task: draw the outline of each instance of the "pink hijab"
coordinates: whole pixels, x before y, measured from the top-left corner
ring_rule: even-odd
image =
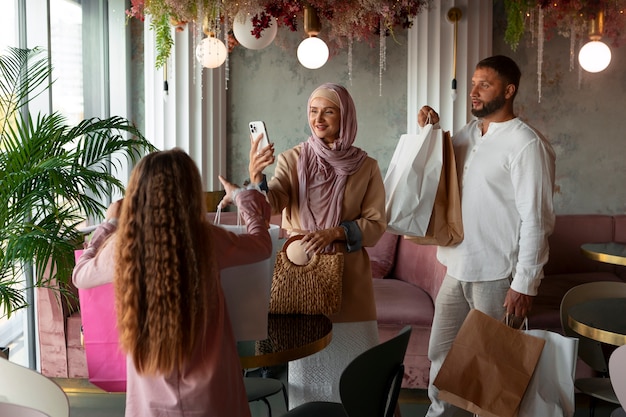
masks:
[[[357,122],[355,106],[351,96],[343,86],[331,83],[326,83],[315,89],[309,98],[307,106],[307,119],[310,112],[310,105],[312,100],[317,97],[323,97],[329,99],[339,106],[341,119],[339,137],[335,142],[335,146],[332,150],[313,132],[306,142],[303,142],[298,162],[299,196],[299,203],[301,225],[302,229],[309,231],[315,231],[338,226],[342,219],[342,206],[347,178],[360,168],[367,157],[367,153],[359,148],[352,146],[356,138],[357,128]],[[330,97],[336,97],[335,101]]]

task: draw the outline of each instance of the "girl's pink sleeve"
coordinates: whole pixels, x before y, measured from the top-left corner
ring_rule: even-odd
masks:
[[[114,224],[105,222],[98,226],[87,248],[83,252],[77,262],[72,275],[72,281],[77,288],[89,288],[112,282],[114,277],[115,267],[114,255],[116,243],[116,239],[115,232],[117,228]]]
[[[248,232],[244,234],[236,234],[216,226],[212,227],[214,243],[217,253],[217,261],[220,269],[233,266],[257,262],[269,258],[272,250],[272,242],[268,231],[271,209],[264,195],[257,190],[247,190],[237,193],[236,200],[239,212],[242,216]]]

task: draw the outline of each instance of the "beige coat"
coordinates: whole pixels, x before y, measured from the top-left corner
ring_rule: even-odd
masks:
[[[342,207],[342,221],[355,221],[362,232],[362,249],[356,252],[346,253],[345,241],[336,247],[344,253],[344,269],[341,312],[331,317],[333,322],[351,322],[376,320],[376,312],[373,293],[371,268],[368,255],[364,247],[375,245],[386,229],[385,202],[385,194],[382,176],[376,160],[369,156],[358,171],[348,178]],[[268,197],[274,214],[283,212],[282,226],[291,235],[304,233],[300,226],[298,202],[298,185],[297,162],[301,147],[299,145],[279,155],[274,176],[268,183],[269,190]]]

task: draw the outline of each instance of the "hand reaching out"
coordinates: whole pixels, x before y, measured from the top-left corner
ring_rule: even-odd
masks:
[[[121,199],[111,203],[107,209],[105,215],[105,220],[107,221],[111,219],[116,219],[120,217],[123,199]]]
[[[240,188],[239,186],[230,182],[219,174],[218,178],[222,184],[225,190],[225,195],[217,206],[223,209],[229,205],[233,203],[232,195],[232,191],[236,190],[236,189]]]

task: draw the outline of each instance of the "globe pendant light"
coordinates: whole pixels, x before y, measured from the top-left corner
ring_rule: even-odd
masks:
[[[307,5],[304,9],[304,30],[309,37],[301,42],[297,50],[297,56],[300,63],[305,67],[311,69],[317,69],[321,67],[327,62],[329,55],[329,49],[325,42],[317,36],[321,30],[321,23],[316,12],[312,7]]]
[[[203,24],[203,32],[208,36],[199,42],[196,48],[196,58],[203,67],[210,68],[216,68],[220,66],[225,62],[227,55],[227,49],[223,42],[214,35],[216,34],[209,29],[208,17],[205,17]]]
[[[607,68],[611,60],[611,53],[610,49],[605,43],[601,42],[602,33],[603,33],[604,14],[601,10],[595,19],[591,19],[589,26],[589,34],[590,42],[586,43],[581,49],[578,56],[581,67],[586,71],[594,73],[602,71]]]
[[[207,68],[216,68],[220,66],[225,62],[227,51],[224,43],[220,40],[213,36],[208,36],[199,43],[196,48],[196,58],[200,64]]]

